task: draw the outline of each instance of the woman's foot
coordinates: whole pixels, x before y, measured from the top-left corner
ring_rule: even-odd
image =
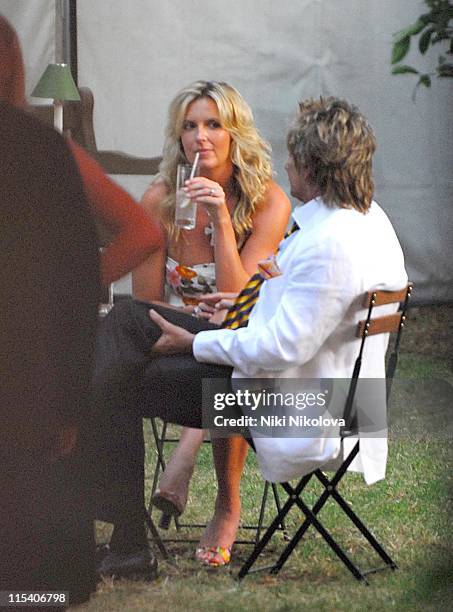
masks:
[[[159,483],[159,487],[155,492],[152,499],[153,505],[162,511],[164,516],[180,516],[184,511],[187,502],[189,486],[194,467],[193,463],[179,460],[177,457],[172,457],[167,465]]]
[[[181,432],[180,440],[167,464],[160,481],[159,486],[154,495],[152,501],[155,506],[164,512],[160,521],[160,526],[164,528],[168,529],[172,516],[176,517],[183,513],[187,502],[189,485],[194,468],[198,451],[204,439],[204,434],[203,430],[193,429],[184,427]]]
[[[235,511],[229,510],[216,510],[213,518],[208,524],[196,550],[196,559],[204,565],[215,567],[223,566],[229,563],[231,556],[231,549],[235,541],[240,519],[240,509]]]
[[[202,547],[197,548],[195,554],[196,560],[200,562],[204,565],[211,567],[220,567],[229,564],[231,557],[231,547],[226,548],[218,546],[214,548]]]

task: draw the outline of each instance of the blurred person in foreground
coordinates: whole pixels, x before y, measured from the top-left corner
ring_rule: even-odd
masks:
[[[71,604],[86,600],[95,588],[93,522],[94,515],[82,450],[82,430],[90,420],[89,390],[100,289],[96,231],[77,168],[65,141],[55,132],[21,110],[0,101],[0,283],[2,295],[0,302],[0,539],[0,590],[24,591],[68,591]]]
[[[1,244],[0,281],[2,289],[0,304],[0,490],[0,590],[69,591],[70,604],[86,600],[95,587],[93,522],[94,513],[89,466],[95,459],[87,444],[87,433],[92,423],[90,387],[101,280],[106,285],[130,270],[162,242],[161,232],[127,194],[113,183],[80,147],[64,139],[25,112],[23,61],[17,35],[7,21],[0,16],[0,227]],[[103,252],[99,274],[98,243],[93,216],[102,219],[114,232],[113,243]]]
[[[92,213],[96,220],[105,231],[112,238],[102,251],[100,259],[102,285],[106,287],[112,282],[119,279],[132,270],[151,254],[163,245],[163,235],[159,224],[143,211],[129,194],[107,176],[97,162],[92,159],[83,148],[71,139],[66,139],[77,164]],[[12,105],[26,110],[24,68],[22,54],[17,34],[5,18],[0,15],[0,99]]]

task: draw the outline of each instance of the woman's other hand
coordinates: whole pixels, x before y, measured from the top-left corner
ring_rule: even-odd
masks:
[[[219,324],[223,323],[224,320],[229,308],[233,305],[239,293],[227,292],[218,292],[216,293],[204,296],[204,302],[199,304],[201,310],[202,309],[206,312],[211,312],[211,313],[208,319],[211,323]]]
[[[198,318],[203,318],[209,320],[212,315],[216,312],[213,306],[206,304],[204,302],[200,302],[195,305],[188,305],[181,308],[184,312]]]
[[[218,309],[214,314],[210,316],[209,321],[209,322],[214,323],[218,325],[222,324],[228,311],[227,307],[222,309]]]
[[[208,320],[213,323],[220,324],[222,323],[228,310],[234,303],[237,293],[227,292],[216,292],[216,293],[203,296],[203,301],[201,301],[195,306],[185,306],[183,310],[194,316]]]
[[[228,308],[232,305],[239,294],[238,292],[215,292],[217,293],[207,294],[203,296],[203,303],[208,306],[210,306],[217,309]]]

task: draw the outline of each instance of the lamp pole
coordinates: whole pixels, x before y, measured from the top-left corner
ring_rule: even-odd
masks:
[[[66,63],[67,59],[65,56],[65,47],[64,40],[65,36],[64,31],[64,4],[65,0],[55,0],[55,63]]]
[[[53,102],[54,112],[54,128],[61,133],[63,133],[63,102],[55,98]]]
[[[66,25],[67,21],[66,14],[66,0],[55,0],[55,61],[57,64],[68,63],[69,58],[66,38]],[[54,99],[53,103],[54,111],[54,128],[61,133],[63,133],[63,102],[58,99]]]

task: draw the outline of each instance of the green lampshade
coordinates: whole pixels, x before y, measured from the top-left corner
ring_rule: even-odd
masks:
[[[66,64],[49,64],[33,91],[31,95],[35,97],[48,98],[59,100],[80,100],[80,96],[71,74],[70,67]]]

